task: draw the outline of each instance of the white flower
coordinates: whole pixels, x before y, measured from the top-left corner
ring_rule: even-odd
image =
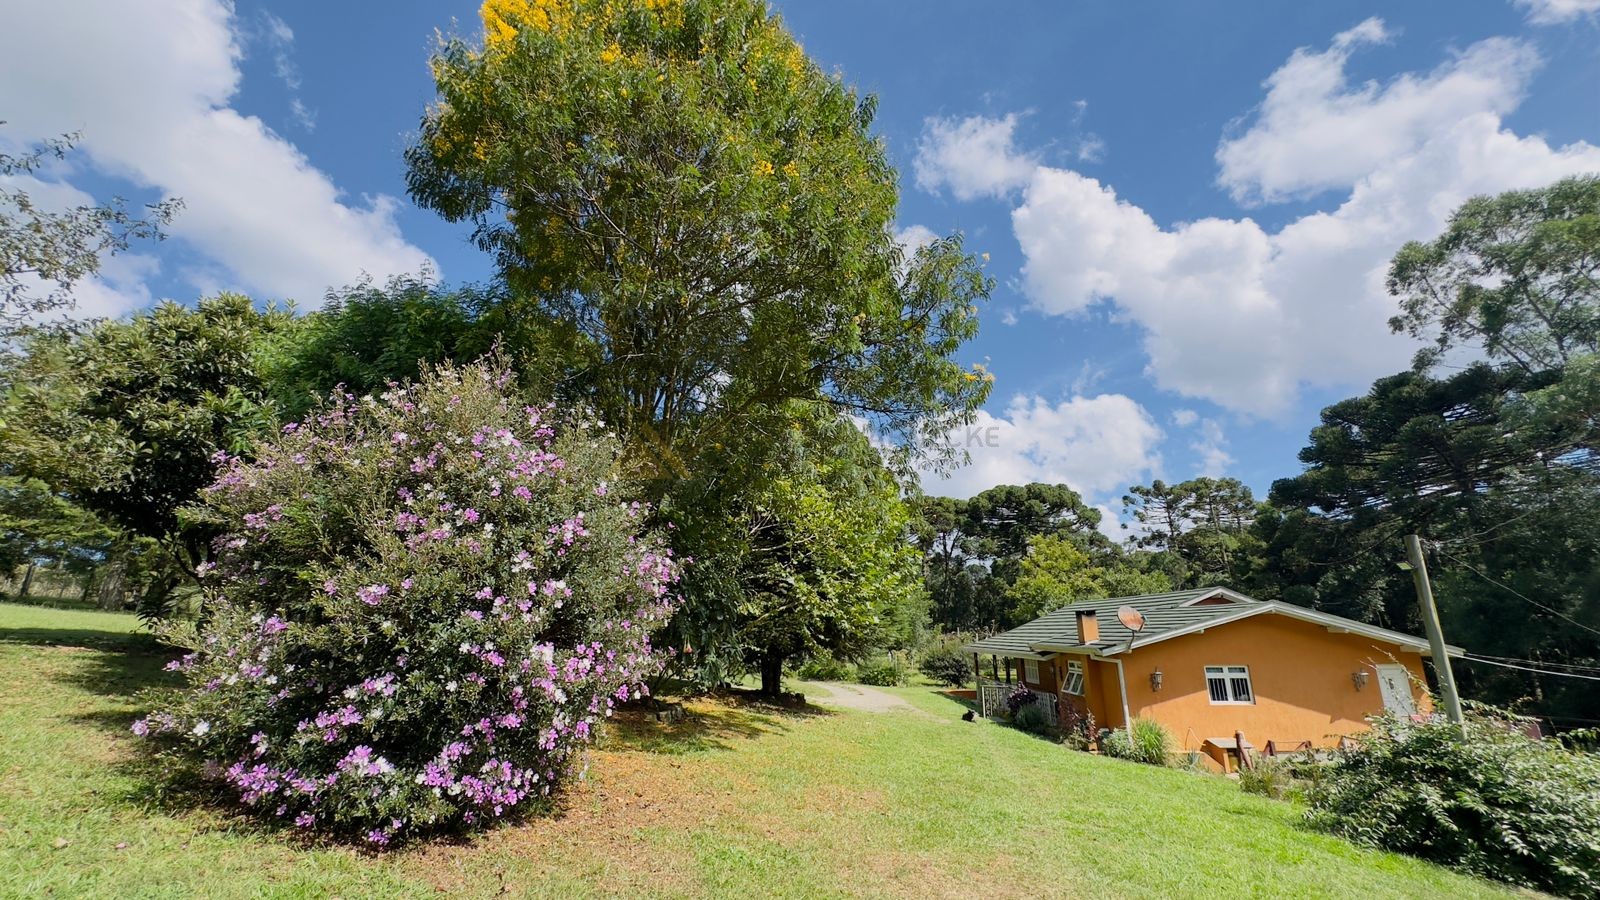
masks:
[[[196,723],[191,732],[196,736],[203,736],[209,732],[211,728],[209,722],[203,720]]]
[[[445,687],[447,691],[452,692],[456,691],[458,686],[457,682],[454,680],[446,682]]]

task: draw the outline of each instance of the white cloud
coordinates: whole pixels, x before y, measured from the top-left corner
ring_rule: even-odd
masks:
[[[1065,483],[1084,495],[1095,495],[1118,489],[1160,466],[1157,446],[1163,434],[1147,411],[1131,398],[1120,394],[1102,394],[1094,396],[1078,396],[1053,404],[1038,396],[1016,396],[1000,417],[981,410],[973,426],[950,437],[970,454],[971,462],[946,479],[927,472],[921,478],[923,490],[930,495],[969,497],[994,485],[1036,482]]]
[[[1373,18],[1337,36],[1327,50],[1299,49],[1264,82],[1268,92],[1247,132],[1221,143],[1215,155],[1220,166],[1219,181],[1238,201],[1274,201],[1312,195],[1329,189],[1348,189],[1398,154],[1405,154],[1465,116],[1487,113],[1502,115],[1516,107],[1540,61],[1534,49],[1523,42],[1501,38],[1481,41],[1426,75],[1404,74],[1384,86],[1372,81],[1352,87],[1344,68],[1353,50],[1393,38],[1380,19]]]
[[[931,229],[921,224],[913,224],[894,231],[894,239],[901,247],[905,256],[909,259],[920,249],[929,245],[940,237]]]
[[[1225,164],[1227,183],[1264,197],[1343,184],[1349,192],[1335,209],[1308,214],[1270,233],[1252,219],[1208,218],[1164,227],[1106,185],[1070,170],[1039,167],[1013,215],[1013,227],[1025,256],[1022,287],[1036,309],[1070,316],[1106,302],[1117,318],[1142,326],[1149,373],[1160,387],[1258,416],[1286,413],[1304,385],[1350,387],[1405,366],[1416,345],[1386,329],[1395,304],[1383,287],[1388,260],[1404,241],[1435,236],[1452,210],[1473,195],[1542,185],[1574,173],[1600,170],[1600,149],[1582,142],[1555,148],[1540,137],[1521,137],[1502,127],[1501,116],[1521,93],[1536,60],[1526,46],[1499,39],[1480,42],[1427,75],[1401,77],[1386,88],[1346,89],[1343,66],[1348,50],[1387,35],[1375,19],[1339,36],[1322,55],[1299,50],[1269,83],[1269,94],[1256,125],[1223,146],[1239,147]],[[1383,153],[1308,140],[1338,122],[1358,131],[1367,112],[1382,119],[1399,139],[1383,139]],[[1279,90],[1291,91],[1302,107],[1288,115]],[[1318,86],[1311,86],[1306,60],[1320,56]],[[1347,151],[1362,163],[1358,167],[1336,160]],[[1439,104],[1452,111],[1447,121],[1436,114]]]
[[[109,0],[63,4],[20,4],[9,11],[8,26],[28,40],[14,41],[0,57],[0,101],[7,140],[31,141],[75,130],[84,134],[77,154],[102,172],[183,199],[186,205],[169,230],[207,258],[207,266],[226,274],[228,285],[266,296],[293,297],[308,307],[318,305],[326,287],[350,282],[365,272],[377,277],[418,270],[433,263],[427,254],[404,240],[395,221],[396,201],[384,195],[352,201],[292,145],[255,118],[242,115],[229,105],[239,88],[241,43],[231,4],[218,0],[162,0],[133,4]]]
[[[1171,415],[1173,423],[1179,427],[1187,428],[1194,425],[1200,418],[1198,413],[1191,409],[1177,409]]]
[[[1098,163],[1104,160],[1106,152],[1106,145],[1103,139],[1091,132],[1078,140],[1075,155],[1079,162]]]
[[[1545,25],[1563,24],[1585,16],[1594,16],[1600,13],[1600,0],[1513,0],[1516,6],[1526,9],[1528,21],[1534,24]]]
[[[1200,421],[1197,437],[1189,446],[1200,456],[1196,474],[1212,477],[1222,477],[1234,462],[1234,458],[1227,450],[1227,440],[1220,424],[1215,419],[1207,418]]]
[[[1002,197],[1025,185],[1038,162],[1035,157],[1016,149],[1014,136],[1018,115],[1011,114],[999,119],[977,116],[962,119],[932,118],[926,119],[914,163],[916,185],[923,190],[935,194],[947,188],[957,200],[966,201],[982,197]]]

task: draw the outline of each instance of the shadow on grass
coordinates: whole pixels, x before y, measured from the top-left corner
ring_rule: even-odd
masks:
[[[24,644],[45,647],[69,647],[132,654],[161,654],[167,651],[153,634],[76,628],[12,627],[0,627],[0,643]]]
[[[732,690],[684,703],[684,716],[676,721],[658,721],[653,710],[642,707],[624,709],[612,721],[605,747],[612,750],[628,750],[671,755],[681,755],[732,749],[735,743],[789,731],[793,724],[808,719],[834,716],[835,712],[801,701],[790,700],[776,701],[752,691]]]

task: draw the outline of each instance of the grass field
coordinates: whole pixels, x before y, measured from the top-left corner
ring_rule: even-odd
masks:
[[[1301,828],[1293,806],[1243,794],[1229,781],[1081,755],[1007,728],[960,722],[961,707],[925,688],[896,689],[915,708],[889,713],[801,711],[711,701],[691,703],[692,718],[672,727],[641,721],[620,723],[592,755],[590,779],[570,793],[560,815],[506,827],[467,842],[439,842],[377,856],[338,846],[309,846],[183,796],[170,796],[138,764],[128,726],[138,710],[132,691],[161,681],[166,657],[129,615],[0,606],[0,896],[294,896],[497,895],[836,896],[1265,896],[1460,897],[1504,895],[1500,888],[1406,858],[1371,852]]]

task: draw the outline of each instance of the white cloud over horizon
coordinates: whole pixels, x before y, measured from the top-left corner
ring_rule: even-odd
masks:
[[[1391,37],[1381,21],[1372,19],[1336,36],[1326,50],[1298,50],[1267,81],[1267,95],[1253,120],[1219,146],[1220,180],[1236,196],[1265,201],[1329,190],[1346,192],[1336,207],[1303,215],[1271,233],[1251,218],[1208,218],[1164,226],[1105,184],[1069,169],[1038,165],[1012,218],[1024,258],[1022,290],[1038,311],[1071,317],[1101,307],[1142,329],[1148,374],[1158,388],[1256,417],[1277,417],[1289,412],[1304,387],[1355,386],[1406,366],[1416,345],[1386,328],[1395,304],[1383,286],[1388,260],[1405,240],[1432,238],[1459,204],[1474,195],[1542,185],[1572,174],[1600,170],[1600,148],[1581,142],[1553,148],[1542,136],[1519,136],[1501,121],[1522,96],[1539,60],[1532,47],[1497,37],[1472,45],[1428,73],[1402,75],[1385,84],[1350,85],[1344,66],[1353,50]],[[1337,154],[1322,152],[1332,133]]]
[[[354,202],[298,149],[259,120],[230,107],[241,83],[242,40],[232,5],[221,0],[162,0],[136,4],[88,1],[69,4],[25,4],[13,10],[8,23],[28,40],[14,42],[0,58],[0,107],[7,122],[0,139],[24,144],[75,131],[82,133],[73,164],[88,164],[101,174],[184,200],[185,206],[168,231],[205,259],[193,281],[237,288],[268,298],[294,298],[307,308],[321,304],[325,289],[354,281],[366,273],[379,278],[434,266],[431,256],[404,239],[394,217],[400,201],[381,194]],[[267,24],[279,53],[293,34],[275,17]],[[299,78],[285,56],[274,60],[287,87]],[[138,301],[136,290],[123,300]]]
[[[1039,396],[1014,396],[1001,416],[982,410],[972,426],[952,434],[950,438],[970,455],[971,461],[947,478],[925,471],[921,478],[922,489],[930,495],[966,498],[996,485],[1036,482],[1065,483],[1088,499],[1102,497],[1159,470],[1162,462],[1157,448],[1164,433],[1140,403],[1123,394],[1101,394],[1092,396],[1076,395],[1054,404]]]

